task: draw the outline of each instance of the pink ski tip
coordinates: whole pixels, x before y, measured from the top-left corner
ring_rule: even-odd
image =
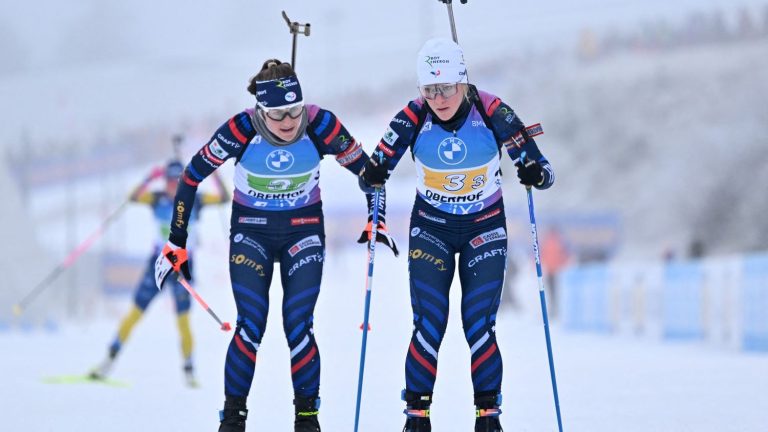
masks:
[[[228,322],[224,322],[221,327],[222,330],[226,332],[230,331],[232,328],[231,329],[231,324]]]
[[[363,330],[364,325],[361,322],[360,328],[359,326],[360,330]],[[370,323],[368,325],[368,331],[371,331],[372,329]]]

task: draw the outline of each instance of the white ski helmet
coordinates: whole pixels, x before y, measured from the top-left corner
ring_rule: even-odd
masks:
[[[434,38],[427,41],[419,52],[417,62],[417,69],[418,85],[422,86],[434,84],[449,83],[468,83],[467,71],[462,48],[452,40],[444,38]]]

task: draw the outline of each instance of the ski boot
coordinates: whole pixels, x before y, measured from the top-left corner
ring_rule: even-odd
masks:
[[[106,379],[113,365],[119,351],[119,345],[113,344],[109,349],[107,358],[106,358],[98,365],[91,370],[88,374],[88,378],[95,380],[102,380]]]
[[[191,388],[195,388],[199,387],[199,384],[195,377],[193,363],[189,360],[185,362],[183,369],[185,378],[186,385]]]
[[[294,432],[321,432],[318,418],[320,403],[320,397],[313,397],[307,398],[298,397],[294,398],[295,412]]]
[[[406,408],[404,411],[407,417],[403,432],[431,432],[430,412],[430,408],[432,401],[432,393],[427,393],[423,394],[411,392],[407,390],[403,390],[401,396],[402,400],[406,402]]]
[[[237,397],[227,396],[224,405],[224,409],[219,412],[220,424],[219,432],[245,432],[245,423],[247,418],[246,399],[245,397]]]
[[[475,432],[503,432],[499,419],[501,412],[500,407],[502,399],[501,394],[494,391],[492,392],[483,392],[475,394],[474,398],[474,402],[476,406],[476,415]]]

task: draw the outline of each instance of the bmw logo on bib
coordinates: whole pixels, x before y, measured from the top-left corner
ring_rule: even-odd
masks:
[[[294,157],[292,153],[285,150],[279,149],[271,152],[267,155],[266,162],[267,167],[271,170],[277,172],[283,172],[289,169],[293,166],[294,162]]]
[[[460,139],[456,137],[450,137],[443,140],[438,146],[438,156],[442,162],[448,165],[455,165],[461,163],[467,157],[467,151],[466,144]]]

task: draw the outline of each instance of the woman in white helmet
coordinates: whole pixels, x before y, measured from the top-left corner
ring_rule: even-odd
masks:
[[[502,361],[495,334],[495,321],[503,284],[507,240],[500,165],[502,149],[506,151],[515,163],[521,185],[545,190],[554,183],[554,175],[549,163],[539,150],[532,137],[541,133],[538,125],[526,127],[512,109],[498,98],[469,84],[462,49],[451,40],[439,38],[427,41],[416,60],[420,97],[411,101],[395,117],[360,175],[369,186],[383,185],[405,152],[410,149],[417,170],[417,193],[412,213],[409,246],[409,266],[411,299],[414,316],[414,329],[407,355],[405,369],[406,387],[402,395],[407,405],[404,432],[422,432],[431,430],[429,414],[436,374],[438,353],[447,325],[449,290],[457,265],[462,289],[462,318],[465,335],[471,350],[471,369],[476,409],[476,432],[498,432],[502,430],[499,420],[501,400]]]

